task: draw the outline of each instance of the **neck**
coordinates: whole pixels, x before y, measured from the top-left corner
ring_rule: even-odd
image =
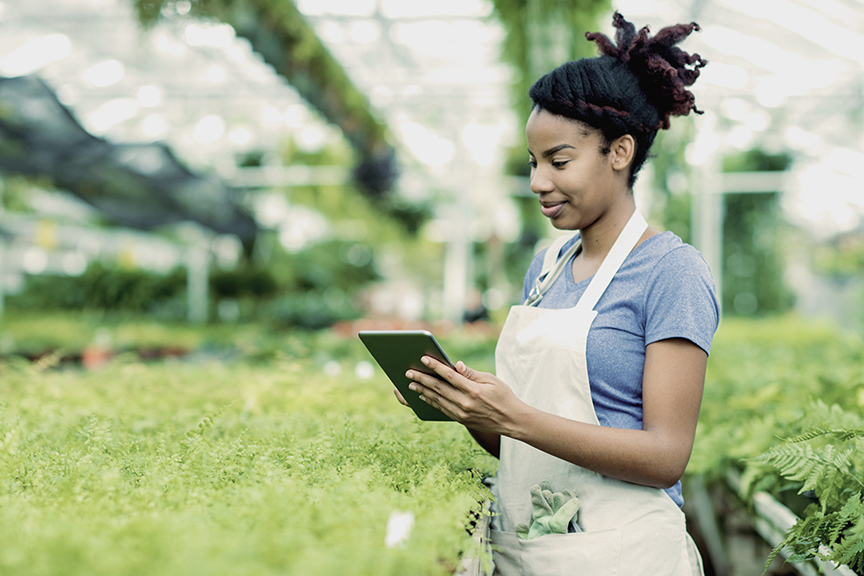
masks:
[[[583,256],[587,259],[604,258],[610,250],[636,209],[635,201],[632,194],[616,205],[609,211],[589,226],[580,230]]]

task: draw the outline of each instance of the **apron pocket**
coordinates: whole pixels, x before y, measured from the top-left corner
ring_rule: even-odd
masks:
[[[514,533],[492,530],[491,537],[496,575],[507,576],[617,576],[621,549],[622,533],[620,528],[602,531],[565,534],[548,534],[532,540],[522,540]]]

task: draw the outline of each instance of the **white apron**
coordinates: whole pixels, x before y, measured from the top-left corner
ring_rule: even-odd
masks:
[[[497,515],[493,519],[491,535],[495,573],[504,576],[554,576],[575,575],[600,576],[689,576],[702,574],[701,560],[685,528],[684,514],[663,490],[625,482],[584,469],[510,438],[501,437],[500,466],[495,488]],[[636,210],[574,309],[545,309],[524,305],[511,308],[496,348],[496,373],[528,405],[572,420],[599,425],[591,397],[586,360],[586,342],[590,326],[598,313],[593,309],[626,257],[632,250],[648,225]],[[530,487],[549,479],[553,492],[574,489],[581,502],[577,520],[584,532],[546,535],[532,540],[521,540],[515,533],[515,525],[530,523],[532,509]],[[556,256],[566,237],[549,248],[540,278],[547,277],[534,294],[533,304],[568,263],[576,247],[556,261]]]

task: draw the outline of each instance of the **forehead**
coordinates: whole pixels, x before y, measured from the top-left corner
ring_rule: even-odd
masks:
[[[574,144],[598,137],[598,131],[584,122],[553,113],[541,108],[535,108],[530,115],[526,125],[526,135],[530,146],[532,141],[540,143],[549,143],[549,142]]]

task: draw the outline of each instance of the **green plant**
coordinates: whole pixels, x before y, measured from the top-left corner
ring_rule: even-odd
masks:
[[[487,493],[477,476],[491,465],[460,427],[423,425],[395,401],[384,382],[361,380],[352,374],[359,352],[339,341],[283,338],[284,350],[266,362],[168,362],[148,365],[122,355],[97,372],[55,369],[50,361],[33,364],[14,359],[0,365],[0,573],[5,575],[94,576],[133,573],[142,575],[327,574],[395,574],[444,575],[451,573],[461,554],[474,549],[466,530]],[[413,513],[416,522],[405,547],[385,546],[386,524],[393,510]],[[320,363],[338,367],[340,373],[328,377]]]
[[[778,553],[785,548],[790,549],[789,561],[800,562],[816,557],[849,567],[860,572],[864,569],[864,503],[862,499],[864,472],[860,440],[864,438],[864,428],[853,428],[837,425],[844,413],[837,405],[829,409],[823,404],[812,406],[812,412],[831,417],[830,421],[810,427],[798,435],[756,457],[752,461],[776,467],[785,479],[800,483],[799,493],[812,492],[818,502],[809,505],[804,514],[789,531],[784,540],[774,548],[766,563],[766,568]],[[815,448],[810,444],[814,441],[822,441],[822,446]]]
[[[120,266],[110,266],[94,261],[81,276],[28,276],[27,285],[21,294],[8,297],[8,308],[31,310],[97,310],[115,313],[122,312],[142,313],[157,312],[173,301],[181,299],[186,290],[186,274],[182,268],[178,268],[167,274],[159,274],[140,269],[131,269]],[[185,314],[185,308],[182,304],[175,317],[182,318]]]

